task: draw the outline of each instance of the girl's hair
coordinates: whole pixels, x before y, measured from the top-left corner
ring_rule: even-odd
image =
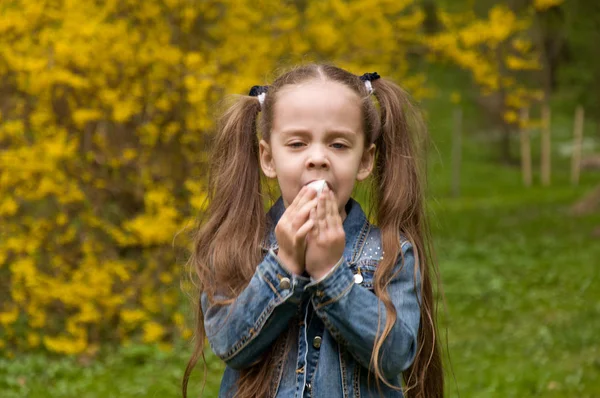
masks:
[[[419,157],[426,133],[420,112],[412,104],[408,95],[397,85],[385,78],[371,81],[379,106],[379,111],[360,77],[334,66],[309,64],[294,68],[274,81],[264,100],[261,119],[257,121],[261,106],[257,97],[241,96],[224,114],[219,123],[210,162],[207,219],[194,235],[194,249],[189,259],[198,293],[205,292],[213,305],[231,303],[248,284],[262,258],[261,244],[268,229],[261,185],[258,145],[258,124],[264,140],[269,142],[275,106],[280,88],[312,80],[334,81],[350,87],[361,99],[365,145],[376,143],[376,157],[370,193],[385,252],[401,254],[400,235],[406,236],[413,244],[415,256],[415,275],[420,275],[420,324],[416,357],[411,367],[403,373],[407,397],[426,398],[443,397],[443,373],[436,331],[437,306],[434,298],[431,279],[439,280],[433,258],[431,241],[425,215],[423,194],[424,158]],[[387,255],[378,265],[374,279],[374,291],[385,305],[387,316],[383,330],[376,340],[370,362],[379,388],[381,382],[395,389],[384,377],[380,365],[381,349],[398,316],[387,289],[395,273],[396,255]],[[263,360],[242,371],[237,387],[237,397],[268,397],[274,363],[282,358],[273,358],[286,337],[280,336],[277,343],[265,355]],[[203,352],[205,336],[202,308],[195,299],[197,321],[194,352],[186,368],[182,385],[183,397],[187,397],[187,385],[192,370]],[[228,299],[215,301],[215,294]]]

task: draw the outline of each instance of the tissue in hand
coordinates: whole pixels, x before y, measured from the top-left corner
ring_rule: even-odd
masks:
[[[317,196],[319,196],[320,195],[326,183],[326,181],[324,180],[315,180],[307,185],[317,191]]]

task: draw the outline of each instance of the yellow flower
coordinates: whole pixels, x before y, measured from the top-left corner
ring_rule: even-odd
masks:
[[[0,312],[0,324],[5,325],[9,325],[15,323],[18,318],[19,312],[16,306],[13,306],[11,310],[2,312]]]
[[[43,339],[44,346],[50,351],[55,352],[61,354],[73,355],[74,354],[79,354],[85,351],[87,347],[87,337],[85,333],[83,333],[78,336],[69,336],[61,335],[56,337],[48,336],[44,336]]]
[[[144,330],[143,341],[146,343],[153,343],[159,341],[163,337],[166,332],[164,328],[159,324],[155,322],[148,322],[144,324],[143,332]]]
[[[504,120],[509,123],[516,123],[518,119],[518,117],[517,112],[513,111],[514,110],[509,110],[504,113]]]
[[[159,280],[164,284],[166,285],[170,285],[173,281],[173,276],[169,273],[165,272],[161,272],[159,276]]]
[[[174,320],[175,325],[180,326],[180,327],[184,325],[185,319],[183,315],[179,312],[177,312],[172,316],[173,322]]]
[[[88,122],[98,120],[102,118],[102,112],[98,110],[94,109],[78,109],[73,112],[72,116],[73,120],[77,126],[81,128]]]
[[[136,324],[141,322],[147,319],[147,316],[145,312],[139,309],[131,310],[123,309],[120,314],[122,320],[127,324]]]
[[[9,216],[14,215],[17,211],[19,207],[17,202],[11,197],[10,196],[5,198],[0,202],[0,216]]]
[[[39,346],[40,344],[40,338],[39,334],[31,332],[27,334],[27,340],[30,347],[35,348]]]
[[[563,3],[563,0],[534,0],[534,7],[539,11],[543,11],[547,9],[552,7],[557,6]]]

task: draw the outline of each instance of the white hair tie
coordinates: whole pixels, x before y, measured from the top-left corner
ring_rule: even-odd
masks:
[[[372,72],[374,73],[365,73],[361,76],[359,77],[361,81],[363,81],[367,90],[369,95],[373,93],[374,91],[373,87],[371,82],[380,78],[380,75],[376,72]]]
[[[374,91],[372,86],[371,81],[367,80],[364,82],[367,90],[370,96],[373,92]]]
[[[261,107],[262,110],[264,103],[266,95],[266,93],[262,93],[257,96],[257,97]]]
[[[258,99],[261,109],[262,110],[266,96],[266,94],[268,91],[269,86],[253,86],[250,91],[249,94],[250,96],[254,96]]]

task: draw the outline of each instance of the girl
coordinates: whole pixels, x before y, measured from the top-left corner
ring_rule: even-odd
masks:
[[[443,397],[443,375],[436,337],[435,308],[432,291],[427,233],[414,134],[423,124],[400,87],[374,73],[358,76],[329,65],[305,65],[282,75],[269,87],[254,86],[249,96],[242,97],[222,116],[211,161],[207,219],[195,235],[195,249],[190,260],[195,272],[200,295],[197,317],[195,350],[184,375],[183,394],[185,398],[190,373],[203,352],[205,337],[213,350],[227,365],[221,384],[219,397]],[[356,182],[371,176],[371,201],[379,227],[374,226],[351,195]],[[265,215],[260,170],[268,178],[276,178],[282,195]],[[326,180],[321,194],[306,185],[317,180]]]

